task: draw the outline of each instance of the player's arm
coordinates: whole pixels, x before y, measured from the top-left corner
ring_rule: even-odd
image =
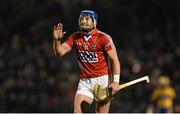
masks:
[[[120,64],[117,53],[115,48],[113,48],[107,52],[109,58],[112,66],[112,72],[115,77],[118,76],[120,77]],[[117,81],[117,79],[113,79],[113,82],[119,82],[119,77]]]
[[[121,71],[120,66],[120,61],[119,61],[115,46],[114,45],[112,39],[109,35],[104,35],[101,40],[102,46],[107,54],[108,58],[109,58],[111,67],[111,71],[113,75],[112,78],[113,78],[112,82],[109,87],[112,88],[112,94],[116,93],[117,92],[119,88],[120,72]]]
[[[63,33],[63,26],[60,22],[57,26],[54,26],[53,37],[54,38],[53,45],[53,50],[55,55],[61,57],[62,56],[71,50],[71,47],[66,43],[62,43],[61,40],[63,37],[65,33],[64,31]]]
[[[65,54],[71,50],[71,47],[66,43],[61,44],[61,41],[54,40],[53,45],[54,54],[59,57],[63,56]]]
[[[160,94],[160,91],[156,89],[155,89],[150,97],[149,102],[147,107],[147,111],[145,112],[149,113],[153,113],[155,111],[155,107],[156,101]]]
[[[113,80],[114,81],[110,84],[110,88],[111,87],[113,91],[112,90],[112,94],[116,93],[118,91],[120,76],[120,63],[118,58],[117,53],[115,48],[113,48],[107,52],[109,58],[112,66]]]

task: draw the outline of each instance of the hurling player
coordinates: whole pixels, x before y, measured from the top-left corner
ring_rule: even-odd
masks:
[[[54,39],[53,46],[54,52],[56,56],[60,57],[72,50],[74,48],[75,48],[77,56],[77,62],[79,66],[80,72],[80,79],[78,85],[77,91],[75,96],[74,105],[74,112],[76,113],[80,113],[85,111],[86,107],[87,106],[91,105],[94,99],[93,90],[95,84],[103,85],[105,87],[111,87],[113,93],[117,93],[120,77],[120,63],[117,54],[116,49],[114,45],[111,37],[107,34],[97,29],[97,16],[96,12],[89,10],[82,10],[79,17],[79,30],[69,35],[66,41],[62,43],[61,40],[64,37],[62,36],[66,33],[63,31],[63,24],[61,23],[57,24],[54,28],[53,35]],[[98,102],[100,101],[96,101],[96,112],[101,113],[106,113],[109,111],[110,103],[110,99],[105,105],[100,105],[102,104]],[[111,79],[110,74],[112,74],[112,81],[110,81]]]

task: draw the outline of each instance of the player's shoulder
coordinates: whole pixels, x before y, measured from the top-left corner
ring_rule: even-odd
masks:
[[[98,30],[96,34],[102,38],[110,38],[111,40],[111,36],[108,34],[100,30]]]
[[[173,91],[175,90],[174,87],[170,86],[166,89],[170,89],[168,90]]]

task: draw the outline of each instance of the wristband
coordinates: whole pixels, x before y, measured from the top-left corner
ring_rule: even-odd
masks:
[[[113,82],[119,82],[120,76],[118,75],[113,75]]]

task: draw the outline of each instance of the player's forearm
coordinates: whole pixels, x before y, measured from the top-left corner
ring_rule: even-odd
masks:
[[[62,55],[61,42],[60,40],[54,40],[53,43],[53,49],[55,56],[60,56],[61,58]]]
[[[118,61],[116,62],[114,61],[112,65],[112,68],[113,74],[118,75],[120,75],[120,65]]]
[[[118,82],[120,79],[120,73],[121,69],[120,68],[120,64],[119,60],[114,60],[113,62],[112,60],[112,65],[113,77],[113,81]],[[115,80],[115,78],[116,78],[116,79]]]

